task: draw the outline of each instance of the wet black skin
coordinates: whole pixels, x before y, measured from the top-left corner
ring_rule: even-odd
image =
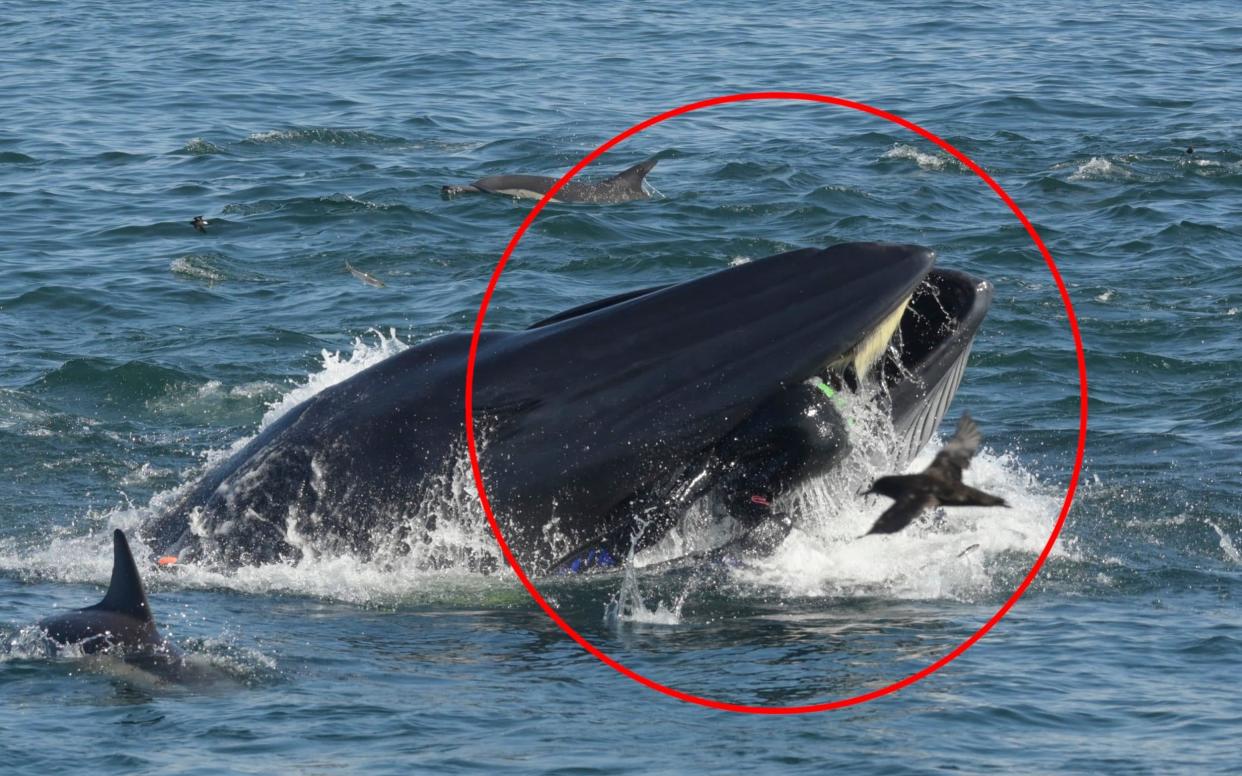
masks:
[[[529,573],[549,573],[579,550],[629,537],[639,518],[652,521],[645,539],[657,540],[694,499],[711,492],[721,497],[746,525],[762,525],[770,512],[751,497],[770,501],[807,478],[831,471],[847,448],[833,405],[807,383],[864,337],[928,277],[935,255],[921,246],[860,243],[776,255],[668,287],[636,291],[576,308],[519,331],[484,331],[477,357],[474,403],[485,485],[507,541]],[[300,552],[285,539],[290,522],[321,551],[349,550],[366,558],[379,546],[421,541],[426,527],[404,520],[426,501],[444,496],[439,481],[464,454],[464,376],[470,335],[448,334],[419,344],[319,393],[278,420],[238,453],[206,474],[181,502],[142,528],[153,547],[186,561],[228,566],[295,559]],[[889,378],[894,421],[917,452],[945,412],[992,293],[986,283],[959,273],[936,271],[903,322],[905,377]],[[553,545],[545,528],[552,519],[562,542]]]
[[[155,624],[144,588],[125,536],[119,529],[113,532],[114,563],[109,587],[104,599],[99,604],[43,619],[39,624],[51,641],[60,646],[77,646],[86,654],[109,652],[144,665],[151,662],[180,660],[180,652],[161,636]]]

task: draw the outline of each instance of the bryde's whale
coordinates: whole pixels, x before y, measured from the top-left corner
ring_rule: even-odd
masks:
[[[594,182],[572,180],[559,190],[552,202],[601,204],[616,203],[651,198],[644,186],[644,178],[658,162],[654,157],[629,168],[606,180]],[[441,188],[442,196],[451,197],[466,193],[484,193],[504,195],[518,198],[541,199],[556,182],[558,178],[529,175],[495,175],[485,177],[465,185],[447,185]]]
[[[518,331],[485,331],[478,346],[473,404],[487,491],[507,541],[528,573],[545,574],[620,564],[639,525],[645,545],[658,541],[699,498],[718,499],[745,529],[759,535],[790,519],[772,507],[792,486],[835,469],[849,449],[849,428],[838,406],[862,384],[877,385],[900,438],[899,458],[914,456],[938,426],[962,377],[971,343],[991,301],[991,284],[957,271],[935,269],[932,250],[912,245],[857,243],[778,254],[674,285],[637,290],[571,309]],[[437,510],[419,508],[442,497],[451,473],[464,454],[464,374],[471,335],[461,332],[433,338],[401,352],[312,397],[280,417],[234,455],[206,473],[176,504],[144,525],[141,532],[155,549],[184,561],[223,566],[296,560],[305,552],[350,552],[364,558],[432,543]]]

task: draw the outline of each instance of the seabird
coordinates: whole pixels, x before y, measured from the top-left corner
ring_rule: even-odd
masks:
[[[921,474],[883,476],[874,481],[867,493],[887,496],[895,501],[877,520],[868,533],[894,533],[903,529],[925,510],[939,506],[1009,506],[1004,499],[962,484],[962,473],[969,465],[982,440],[982,436],[968,412],[962,414],[954,435],[936,456],[932,463]]]

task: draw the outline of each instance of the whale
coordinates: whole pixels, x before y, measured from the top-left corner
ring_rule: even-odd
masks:
[[[709,501],[736,521],[743,538],[781,537],[798,518],[781,505],[790,491],[813,477],[831,477],[851,450],[850,402],[874,402],[892,421],[896,459],[909,461],[931,437],[952,401],[993,294],[990,282],[960,271],[935,267],[935,252],[923,246],[889,243],[848,243],[781,253],[669,285],[640,289],[588,303],[514,330],[487,329],[479,335],[472,404],[483,482],[507,545],[528,574],[547,575],[618,567],[631,552],[664,538],[693,505]],[[178,563],[198,563],[225,569],[339,552],[377,561],[404,553],[449,563],[476,562],[471,550],[441,556],[431,551],[445,501],[465,455],[465,372],[472,335],[461,331],[420,342],[303,401],[184,489],[182,496],[139,528],[147,544]],[[750,541],[755,548],[772,547],[771,539]]]
[[[605,180],[593,182],[572,180],[558,191],[552,202],[599,204],[619,203],[651,198],[644,184],[647,174],[656,166],[658,159],[650,158],[623,171]],[[441,187],[442,197],[451,198],[462,194],[481,193],[501,195],[522,199],[541,199],[558,180],[552,177],[517,174],[487,176],[465,185],[448,185]]]

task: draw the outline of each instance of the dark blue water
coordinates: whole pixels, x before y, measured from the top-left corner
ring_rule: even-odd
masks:
[[[7,3],[0,18],[0,612],[0,759],[8,773],[107,770],[205,772],[823,772],[1237,772],[1242,705],[1233,686],[1242,660],[1239,357],[1242,298],[1242,11],[1231,1],[1176,4],[808,3],[758,6],[732,1],[689,5],[449,3],[161,4]],[[303,397],[409,344],[471,323],[490,271],[531,203],[492,198],[440,199],[438,187],[504,171],[558,175],[608,137],[649,116],[692,100],[752,89],[808,90],[868,102],[922,124],[973,157],[1021,203],[1058,261],[1081,319],[1091,379],[1091,425],[1083,485],[1052,559],[1013,613],[966,655],[927,680],[866,706],[806,717],[752,718],[704,709],[664,698],[606,669],[553,626],[510,576],[375,566],[341,556],[219,574],[147,572],[160,625],[204,669],[202,682],[169,686],[112,663],[47,653],[29,626],[54,608],[91,604],[108,578],[107,529],[135,527],[215,459]],[[936,248],[940,263],[991,279],[998,291],[950,417],[970,408],[987,435],[970,480],[1009,499],[1011,511],[961,511],[888,540],[852,541],[878,509],[819,484],[804,493],[812,518],[759,567],[698,579],[661,575],[559,582],[544,589],[569,620],[603,650],[659,681],[733,703],[815,704],[875,690],[932,663],[974,632],[1010,594],[1048,539],[1070,475],[1077,429],[1077,372],[1064,309],[1042,259],[1008,209],[971,173],[918,137],[879,119],[824,105],[753,103],[715,108],[664,123],[611,151],[587,175],[601,176],[657,154],[656,199],[613,206],[549,206],[523,241],[490,308],[489,326],[515,326],[604,295],[682,279],[791,248],[855,240],[915,241]],[[465,472],[451,507],[467,540],[489,547]],[[386,283],[372,288],[347,273],[346,261]],[[212,222],[206,235],[188,225],[200,213]]]

